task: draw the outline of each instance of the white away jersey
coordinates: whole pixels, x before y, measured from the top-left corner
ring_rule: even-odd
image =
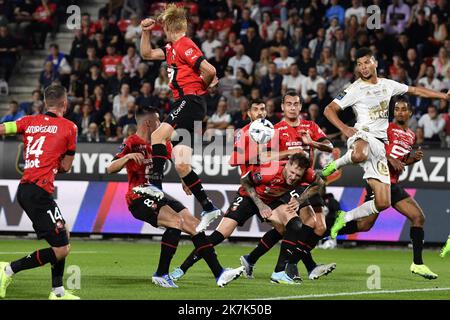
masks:
[[[387,135],[389,111],[389,104],[390,100],[393,96],[403,94],[408,91],[408,86],[392,80],[383,78],[378,78],[377,84],[372,84],[359,79],[340,92],[333,101],[343,109],[348,107],[352,107],[357,119],[355,126],[356,129],[370,132],[373,136],[387,141]]]

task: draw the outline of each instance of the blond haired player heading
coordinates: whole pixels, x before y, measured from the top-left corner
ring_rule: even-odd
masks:
[[[203,188],[201,181],[197,175],[192,169],[192,146],[195,122],[201,123],[206,115],[206,104],[205,97],[208,87],[217,84],[216,70],[205,58],[203,54],[193,41],[185,36],[187,29],[187,21],[185,9],[174,4],[169,4],[157,19],[163,27],[168,42],[164,49],[160,48],[152,49],[151,44],[151,33],[156,24],[155,20],[149,18],[142,21],[141,26],[143,31],[141,40],[140,51],[143,58],[150,60],[166,60],[170,86],[175,100],[172,111],[158,129],[154,131],[151,138],[153,154],[153,174],[150,180],[151,184],[141,189],[142,193],[156,200],[160,200],[164,195],[162,188],[163,171],[165,163],[168,158],[166,143],[171,140],[172,133],[176,130],[179,136],[183,136],[183,141],[174,147],[173,154],[176,169],[183,182],[201,204],[203,209],[201,222],[197,228],[197,232],[203,231],[209,224],[221,214],[220,210],[213,205]],[[186,130],[190,134],[190,139],[185,136]]]
[[[324,113],[328,120],[348,138],[347,142],[348,152],[342,157],[329,163],[322,171],[323,176],[327,177],[340,168],[349,164],[360,164],[364,170],[364,177],[374,194],[374,199],[366,202],[360,206],[348,212],[338,211],[336,221],[331,230],[331,237],[335,238],[339,230],[343,228],[347,222],[378,213],[391,205],[390,184],[390,177],[386,155],[385,146],[388,142],[387,131],[389,124],[389,103],[392,96],[407,94],[428,98],[444,99],[449,100],[450,96],[450,91],[446,93],[437,92],[423,87],[413,87],[388,79],[377,77],[377,62],[369,48],[360,48],[356,53],[357,70],[361,77],[340,93],[326,108]],[[349,127],[339,119],[337,112],[351,106],[357,116],[357,122],[354,127]]]

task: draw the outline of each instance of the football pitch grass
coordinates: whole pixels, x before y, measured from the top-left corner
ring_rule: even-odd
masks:
[[[304,281],[299,285],[288,286],[270,283],[270,278],[279,250],[278,245],[261,259],[255,267],[255,279],[247,279],[243,276],[223,288],[218,288],[212,275],[204,261],[199,261],[178,283],[179,289],[169,289],[157,287],[151,282],[151,276],[156,269],[160,249],[159,242],[143,240],[137,241],[71,240],[72,251],[66,262],[65,286],[70,277],[74,277],[75,273],[68,273],[74,265],[79,267],[81,289],[74,292],[83,299],[150,299],[179,300],[200,299],[242,300],[247,299],[350,299],[441,299],[450,300],[450,257],[440,258],[437,250],[424,250],[424,262],[440,277],[435,280],[428,280],[410,273],[412,250],[407,248],[399,249],[380,249],[366,248],[325,250],[315,249],[312,254],[318,263],[337,262],[337,267],[332,274],[317,280],[308,280],[303,264],[298,266]],[[51,288],[50,265],[41,268],[25,271],[16,275],[13,282],[8,289],[6,299],[47,299]],[[11,261],[46,246],[46,242],[33,240],[0,239],[0,261]],[[254,248],[254,244],[242,244],[226,243],[215,248],[223,267],[239,267],[239,256],[249,253]],[[170,268],[179,266],[193,248],[192,244],[187,240],[181,242]],[[380,285],[377,289],[376,282],[379,269]]]

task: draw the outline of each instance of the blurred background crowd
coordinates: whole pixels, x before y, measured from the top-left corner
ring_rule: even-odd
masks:
[[[203,123],[209,137],[225,134],[227,128],[240,129],[248,123],[247,109],[252,99],[265,99],[269,120],[274,124],[282,119],[281,96],[288,89],[295,89],[301,96],[303,118],[315,121],[336,144],[342,143],[341,134],[323,117],[323,110],[342,89],[355,80],[355,52],[359,47],[370,46],[378,61],[378,75],[407,84],[446,92],[450,87],[450,6],[448,0],[389,1],[339,0],[294,0],[280,1],[201,0],[179,3],[187,8],[189,20],[188,35],[199,46],[210,63],[216,67],[219,85],[209,90],[207,97],[207,117]],[[10,101],[6,114],[0,115],[0,122],[15,120],[25,115],[43,112],[42,90],[53,82],[59,82],[67,88],[71,104],[67,117],[79,126],[79,140],[86,142],[120,141],[136,131],[134,113],[137,107],[150,106],[158,108],[162,118],[171,111],[172,101],[165,61],[143,61],[139,55],[140,21],[143,17],[155,16],[164,8],[165,2],[137,0],[107,1],[95,17],[82,12],[81,29],[73,31],[73,40],[70,52],[61,52],[57,42],[52,40],[66,17],[66,7],[75,1],[55,0],[0,0],[0,76],[7,83],[23,50],[40,50],[50,41],[47,58],[43,61],[39,80],[28,101]],[[450,147],[450,109],[447,101],[408,98],[415,111],[409,126],[416,132],[419,144]],[[367,28],[373,18],[367,9],[376,4],[381,10],[379,29]],[[163,30],[158,26],[152,33],[153,47],[165,46]],[[349,124],[355,121],[353,112],[348,109],[341,116]]]

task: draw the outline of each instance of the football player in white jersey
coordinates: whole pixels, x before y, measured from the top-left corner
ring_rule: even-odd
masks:
[[[396,95],[409,94],[426,98],[430,98],[450,100],[450,90],[446,93],[437,92],[423,87],[413,87],[377,76],[377,62],[369,48],[359,48],[356,54],[356,68],[360,78],[344,89],[326,108],[323,115],[348,138],[347,143],[348,151],[340,158],[329,163],[322,171],[323,176],[327,177],[340,168],[349,164],[359,164],[364,170],[364,177],[374,194],[374,199],[366,202],[360,206],[348,212],[339,211],[337,215],[336,221],[331,230],[331,237],[335,239],[339,230],[343,228],[347,222],[378,213],[391,206],[390,191],[390,178],[385,148],[387,141],[387,135],[390,99]],[[352,107],[357,117],[357,121],[354,127],[349,127],[339,119],[338,112],[348,107]]]

